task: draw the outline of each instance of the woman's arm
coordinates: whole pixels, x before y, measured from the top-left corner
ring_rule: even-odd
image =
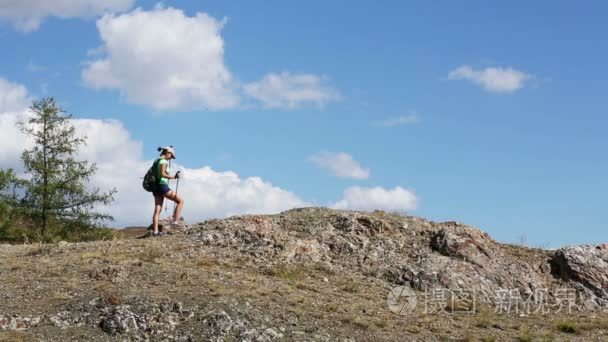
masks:
[[[169,179],[174,179],[175,177],[169,175],[166,170],[167,170],[167,164],[162,164],[160,165],[161,169],[161,177]]]

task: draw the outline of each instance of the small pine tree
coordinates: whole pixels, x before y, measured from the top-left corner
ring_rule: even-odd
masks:
[[[23,182],[24,196],[21,201],[21,205],[27,218],[40,227],[41,238],[45,239],[49,225],[53,222],[73,225],[75,223],[82,229],[96,227],[102,220],[112,220],[111,216],[96,212],[95,207],[100,204],[107,205],[111,202],[116,191],[102,192],[97,188],[88,188],[87,183],[96,171],[96,165],[85,161],[80,161],[75,158],[79,147],[86,143],[86,138],[77,137],[74,126],[69,123],[71,116],[58,106],[53,98],[46,98],[38,101],[34,101],[31,107],[32,116],[26,121],[19,124],[21,131],[34,140],[34,146],[30,149],[24,151],[21,158],[24,165],[24,171],[30,177]]]

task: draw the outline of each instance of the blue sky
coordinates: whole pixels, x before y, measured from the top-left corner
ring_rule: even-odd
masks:
[[[608,232],[603,207],[608,192],[606,151],[608,53],[606,12],[608,5],[600,1],[585,2],[585,7],[566,1],[506,2],[351,1],[262,2],[172,1],[159,5],[153,1],[114,0],[115,7],[96,8],[81,0],[83,8],[54,9],[47,5],[13,5],[0,3],[1,80],[26,87],[29,98],[54,95],[77,119],[118,119],[129,143],[141,142],[142,160],[153,159],[157,145],[172,144],[177,148],[180,166],[196,171],[208,166],[218,173],[232,171],[242,180],[260,177],[264,182],[294,195],[288,202],[295,206],[300,202],[367,209],[378,208],[402,210],[435,220],[458,220],[485,230],[500,241],[516,242],[524,235],[529,244],[547,246],[608,241]],[[181,71],[178,64],[201,66],[201,70],[178,81],[209,85],[213,89],[186,96],[188,88],[173,89],[167,77]],[[141,22],[130,29],[118,25],[120,18],[136,18],[136,12],[162,14],[170,10],[184,12],[170,18],[141,15]],[[211,18],[190,35],[175,28],[202,12]],[[263,211],[246,203],[227,211],[210,211],[206,216]],[[84,75],[95,61],[109,60],[112,72],[91,72],[88,78]],[[163,107],[159,94],[168,88],[176,103]],[[109,165],[124,170],[123,157],[115,157]],[[279,82],[272,88],[263,80],[273,74]],[[207,198],[188,210],[203,212]],[[267,192],[260,191],[252,201],[266,200]],[[216,100],[224,96],[237,99],[237,104]],[[219,51],[207,37],[224,43]],[[106,12],[117,12],[101,25]],[[150,30],[137,29],[149,19]],[[103,140],[105,148],[121,149]],[[284,209],[270,204],[263,209]]]

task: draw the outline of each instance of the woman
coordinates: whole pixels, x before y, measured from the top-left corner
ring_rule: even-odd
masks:
[[[177,224],[180,218],[184,203],[183,199],[174,191],[169,188],[169,180],[179,178],[179,171],[173,177],[169,173],[169,160],[175,159],[175,150],[171,147],[165,147],[160,149],[161,150],[161,154],[156,164],[159,169],[160,180],[156,190],[153,193],[155,202],[155,206],[153,218],[152,235],[155,236],[160,236],[165,233],[160,233],[158,225],[161,212],[165,198],[166,198],[176,203],[176,207],[172,216],[172,223]]]

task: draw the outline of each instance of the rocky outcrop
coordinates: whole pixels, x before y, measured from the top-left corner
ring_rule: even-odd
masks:
[[[52,315],[44,316],[6,316],[0,315],[0,330],[20,331],[32,328],[48,323],[63,330],[84,326],[100,328],[103,332],[119,340],[151,340],[190,341],[203,339],[207,341],[220,341],[236,338],[240,341],[255,341],[264,342],[282,338],[284,328],[278,329],[263,325],[257,325],[246,317],[242,312],[228,313],[222,310],[201,311],[198,307],[187,308],[180,302],[170,302],[166,301],[156,302],[135,297],[126,298],[124,303],[117,299],[111,298],[94,298],[88,302],[69,306],[65,310]],[[187,321],[200,321],[204,328],[204,335],[193,336],[193,334],[179,329]]]
[[[448,257],[452,257],[471,262],[479,266],[483,266],[487,261],[492,259],[492,247],[496,245],[490,238],[488,234],[476,229],[472,228],[453,222],[444,223],[445,227],[440,229],[431,239],[431,247],[438,252]]]
[[[282,338],[283,334],[271,327],[264,327],[254,328],[248,320],[237,317],[232,317],[224,311],[210,311],[205,316],[202,322],[208,333],[208,340],[220,342],[230,338],[234,337],[240,341],[251,341],[266,342]]]
[[[529,317],[528,327],[546,323],[553,329],[541,310],[524,311],[533,305],[546,303],[551,312],[579,311],[571,314],[586,322],[594,317],[603,318],[608,312],[608,249],[602,246],[574,246],[553,251],[499,243],[479,229],[456,222],[434,222],[422,218],[382,212],[359,212],[307,208],[292,210],[276,215],[248,215],[208,221],[190,226],[173,236],[146,240],[129,239],[84,243],[61,243],[37,246],[0,246],[0,339],[31,333],[35,339],[53,341],[73,338],[76,331],[80,340],[187,341],[192,340],[215,341],[231,340],[244,341],[299,340],[332,341],[358,336],[357,340],[433,340],[440,328],[447,337],[457,333],[460,326],[481,329],[474,315],[457,315],[470,318],[433,318],[433,326],[421,325],[429,298],[448,300],[439,304],[439,309],[472,312],[477,308],[498,310],[498,305],[515,305],[502,329],[490,327],[492,334],[499,333],[497,340],[514,340],[519,332],[508,327],[524,325],[518,318]],[[593,324],[603,331],[582,336],[582,340],[601,340],[608,332],[601,321]],[[408,293],[408,319],[392,319],[391,313],[403,313],[403,293]],[[404,323],[421,328],[404,336]],[[392,302],[386,296],[387,292],[396,296]]]
[[[590,303],[608,305],[608,249],[603,246],[582,245],[562,248],[556,251],[551,260],[552,270],[555,276],[570,284],[577,289],[586,293],[594,303]]]
[[[606,278],[606,263],[600,250],[580,255],[573,252],[556,252],[497,243],[481,230],[455,222],[438,223],[415,217],[377,212],[372,213],[330,210],[321,208],[294,209],[274,216],[241,216],[220,220],[211,220],[193,226],[190,232],[191,237],[213,246],[230,248],[253,255],[268,263],[322,263],[328,267],[355,269],[365,275],[381,278],[397,285],[407,285],[420,291],[438,288],[462,291],[475,294],[479,301],[493,303],[501,291],[516,293],[524,300],[532,301],[549,300],[558,293],[558,289],[590,289],[583,292],[581,300],[589,300],[592,295],[602,300],[596,300],[602,309],[607,307]],[[561,259],[569,278],[556,277],[551,267]]]

